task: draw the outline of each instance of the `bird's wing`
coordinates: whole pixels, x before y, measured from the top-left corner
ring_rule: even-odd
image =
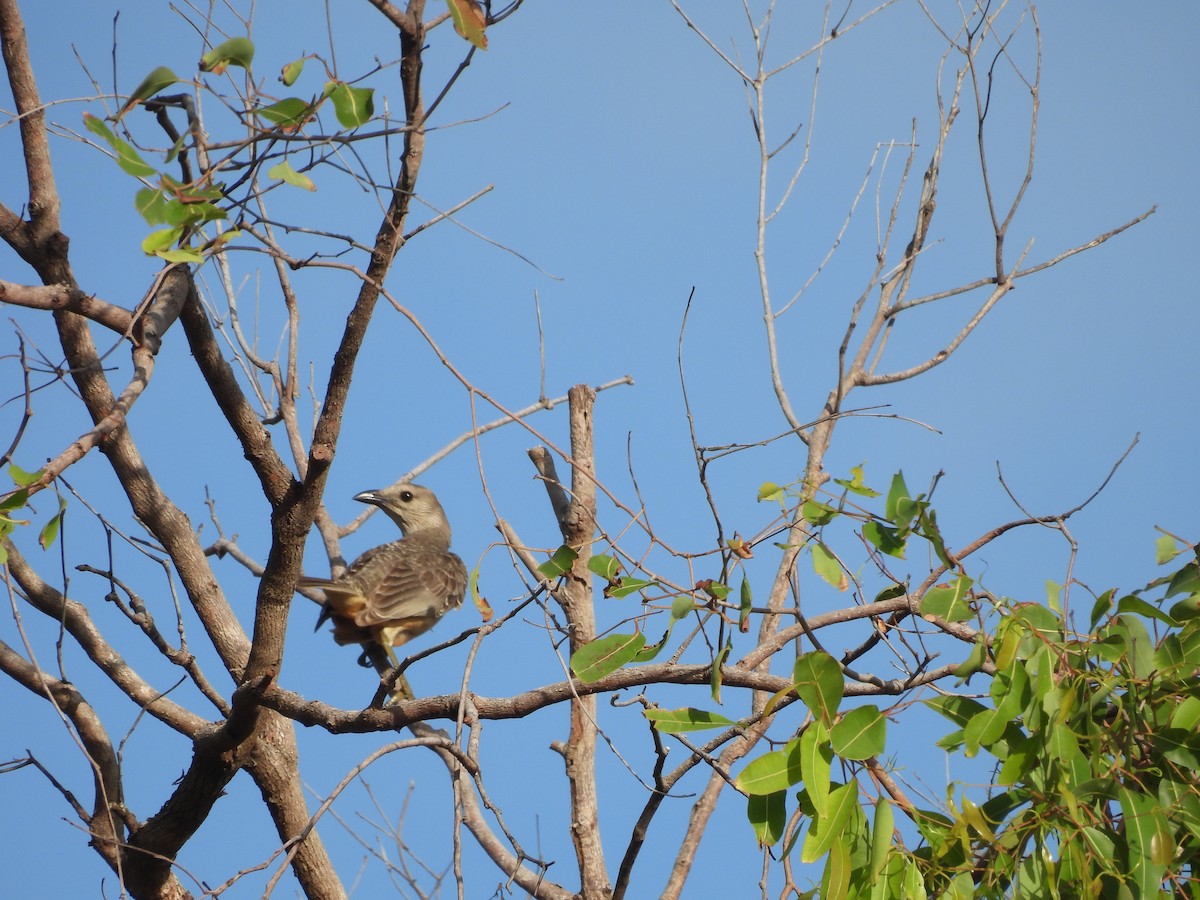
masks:
[[[361,573],[368,605],[355,618],[357,624],[364,627],[395,622],[412,618],[438,618],[449,609],[461,604],[466,585],[466,569],[461,560],[449,552],[419,547],[405,541],[398,549]],[[368,577],[372,583],[366,587]]]

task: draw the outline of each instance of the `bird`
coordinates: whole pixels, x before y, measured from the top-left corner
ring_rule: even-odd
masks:
[[[450,551],[451,529],[443,508],[432,491],[420,485],[404,483],[356,494],[354,500],[379,507],[401,530],[402,539],[364,551],[339,578],[300,577],[297,586],[321,589],[326,597],[316,628],[331,619],[333,623],[333,638],[340,645],[376,643],[385,650],[393,666],[399,665],[394,649],[431,629],[446,612],[462,604],[467,582],[467,570],[462,560]],[[405,683],[400,691],[406,696],[412,696]]]

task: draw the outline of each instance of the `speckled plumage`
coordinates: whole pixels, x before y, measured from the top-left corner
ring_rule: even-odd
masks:
[[[426,488],[410,483],[358,494],[354,499],[378,506],[402,529],[403,539],[373,548],[360,555],[338,579],[300,578],[299,585],[321,589],[327,598],[317,626],[332,618],[334,639],[340,644],[375,642],[389,651],[428,631],[447,611],[461,605],[467,582],[467,570],[461,559],[449,550],[451,537],[450,525],[436,496]]]

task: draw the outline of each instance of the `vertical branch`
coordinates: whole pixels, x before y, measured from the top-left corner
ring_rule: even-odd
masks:
[[[596,524],[596,490],[593,435],[593,410],[596,392],[586,385],[576,385],[568,391],[572,464],[571,496],[566,502],[548,453],[530,452],[544,479],[564,542],[578,553],[571,570],[554,593],[566,616],[571,653],[594,638],[596,629],[591,578],[588,567]],[[596,723],[596,696],[576,696],[571,703],[569,736],[565,744],[555,745],[563,756],[570,788],[571,832],[580,872],[582,898],[611,897],[612,891],[605,865],[599,826],[595,760],[598,730]]]

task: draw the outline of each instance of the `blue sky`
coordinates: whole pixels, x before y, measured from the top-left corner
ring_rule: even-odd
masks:
[[[555,278],[445,222],[406,247],[389,285],[474,383],[513,409],[536,401],[540,381],[534,295],[540,298],[548,395],[632,374],[637,384],[602,393],[597,411],[599,475],[632,503],[629,464],[667,542],[697,551],[713,540],[680,406],[676,347],[684,303],[696,289],[683,357],[701,444],[757,440],[785,429],[769,387],[753,257],[755,146],[741,86],[665,2],[610,4],[603,13],[532,0],[492,34],[440,111],[420,179],[421,201],[443,210],[490,184],[495,189],[457,217],[466,226],[527,257]],[[827,464],[836,476],[865,461],[868,480],[880,488],[900,468],[914,488],[945,471],[936,496],[940,522],[954,545],[1019,514],[996,480],[997,462],[1018,499],[1035,513],[1061,512],[1089,496],[1136,435],[1141,439],[1105,492],[1070,524],[1081,548],[1074,575],[1095,589],[1140,586],[1153,576],[1155,524],[1195,539],[1196,339],[1200,306],[1190,264],[1197,235],[1198,9],[1181,3],[1135,14],[1123,3],[1039,9],[1045,51],[1035,177],[1013,228],[1012,250],[1033,240],[1029,260],[1046,259],[1159,205],[1154,217],[1102,247],[1021,283],[949,362],[919,379],[854,397],[938,429],[869,417],[842,423]],[[780,140],[799,122],[812,137],[812,163],[768,240],[774,294],[786,298],[826,253],[878,145],[907,141],[916,118],[919,173],[932,146],[939,39],[917,6],[901,2],[827,48],[816,117],[810,120],[810,67],[780,79],[769,97],[769,123]],[[471,426],[468,398],[398,314],[381,307],[359,369],[327,502],[338,522],[356,515],[353,493],[390,482]],[[181,334],[170,334],[153,383],[130,420],[151,467],[196,524],[207,523],[206,489],[227,532],[261,560],[268,536],[266,509],[191,369]],[[455,544],[499,612],[522,590],[497,540],[480,470],[499,509],[532,547],[557,544],[548,507],[523,452],[536,438],[511,427],[458,451],[420,479],[439,493],[455,526]],[[136,185],[96,152],[64,138],[53,144],[77,277],[85,289],[124,306],[136,305],[158,266],[136,250],[144,229],[131,204]],[[5,807],[33,811],[0,824],[9,853],[0,894],[89,897],[116,890],[57,794],[29,769],[0,778]],[[780,326],[785,376],[800,417],[816,417],[835,372],[837,340],[873,260],[874,228],[869,196],[832,263]],[[483,734],[497,799],[524,843],[569,868],[559,759],[545,747],[565,730],[565,710],[548,710],[519,728],[494,723]],[[83,98],[51,108],[51,119],[79,132],[83,111],[103,114],[72,47],[103,86],[111,84],[114,3],[94,2],[64,15],[56,4],[28,4],[26,21],[43,98]],[[932,290],[988,273],[987,224],[968,120],[950,144],[922,289]],[[390,817],[415,782],[405,837],[437,869],[448,862],[449,809],[444,774],[420,753],[393,754],[367,773]],[[248,779],[239,778],[180,862],[205,879],[219,881],[271,852],[270,830]],[[366,703],[374,679],[312,625],[313,609],[296,603],[282,680],[299,693],[350,708]],[[201,53],[197,36],[161,3],[121,9],[116,68],[122,92],[159,64],[185,73]],[[782,443],[713,466],[713,486],[727,526],[752,535],[771,518],[754,500],[760,482],[794,480],[803,464],[798,445]],[[85,767],[47,706],[5,682],[0,695],[14,723],[0,740],[0,759],[33,753],[85,797],[91,788]],[[1041,599],[1046,579],[1063,580],[1067,555],[1062,538],[1029,530],[982,554],[989,587],[1019,599]],[[484,646],[471,686],[492,696],[561,678],[536,619]],[[760,869],[738,797],[726,796],[687,896],[751,889]],[[256,69],[266,77],[301,52],[329,53],[321,5],[259,2]],[[125,745],[131,809],[149,817],[191,755],[185,742],[141,724]],[[368,236],[374,232],[374,198],[326,170],[315,194],[275,192],[276,213]],[[320,377],[355,285],[330,273],[302,276],[303,355]],[[333,30],[340,74],[349,79],[398,54],[396,39],[367,5],[338,4]],[[42,392],[17,460],[32,469],[87,428],[75,400],[61,387]],[[385,738],[301,733],[305,778],[319,796]],[[1024,148],[1023,99],[1010,80],[995,97],[993,161],[1002,192],[1012,192]],[[901,368],[937,350],[966,314],[954,301],[898,327],[888,367]],[[613,755],[600,757],[614,868],[644,792]],[[100,458],[85,459],[66,478],[125,531],[137,533]],[[735,5],[700,2],[689,7],[722,49],[749,52],[744,17]],[[632,767],[644,776],[651,764],[636,710],[607,710],[603,718]],[[100,530],[75,501],[65,534],[68,562],[104,565]],[[682,799],[653,830],[643,863],[648,897],[659,885],[652,862],[677,846],[688,803]],[[239,286],[268,347],[277,341],[278,299],[267,275]],[[462,647],[413,669],[416,690],[441,694],[459,683]],[[785,6],[770,44],[778,61],[812,41],[813,22]],[[17,129],[0,128],[3,202],[21,207]],[[464,49],[441,30],[431,38],[427,86],[447,77]],[[364,852],[328,819],[321,830],[349,884]],[[216,570],[249,623],[254,584],[227,559]],[[94,691],[116,737],[136,724],[129,704],[100,685]],[[71,570],[72,592],[111,626],[102,586]],[[344,544],[348,556],[393,537],[390,524],[374,520]],[[927,750],[922,776],[935,796],[957,772]],[[5,310],[53,358],[53,341],[39,315]],[[891,740],[917,754],[930,731],[900,718]],[[495,871],[469,850],[470,897],[491,889]],[[345,820],[379,815],[357,788],[334,807]],[[26,620],[44,666],[53,659],[53,630]],[[566,443],[561,410],[530,421],[549,438]],[[748,570],[764,592],[775,562],[767,544]],[[434,633],[443,639],[479,621],[469,604]],[[138,583],[169,618],[163,578],[150,572]],[[168,686],[174,677],[131,642],[123,650]],[[388,891],[381,866],[368,864],[358,896]],[[9,252],[0,253],[1,277],[22,283],[33,277]],[[65,841],[68,864],[48,869],[38,847]],[[807,609],[845,602],[806,581]],[[661,558],[664,574],[686,582],[687,568]],[[2,375],[16,394],[20,370],[6,359]],[[0,427],[12,430],[20,408],[0,409]],[[69,671],[85,684],[86,668],[68,653]],[[386,94],[394,82],[387,72],[370,82]],[[327,566],[313,541],[309,571]],[[0,636],[14,644],[17,631],[7,617]],[[601,619],[613,623],[629,611],[603,609]],[[955,4],[929,4],[950,22]],[[882,182],[894,191],[898,156]],[[257,260],[234,257],[244,276]],[[700,706],[707,694],[675,694]]]

